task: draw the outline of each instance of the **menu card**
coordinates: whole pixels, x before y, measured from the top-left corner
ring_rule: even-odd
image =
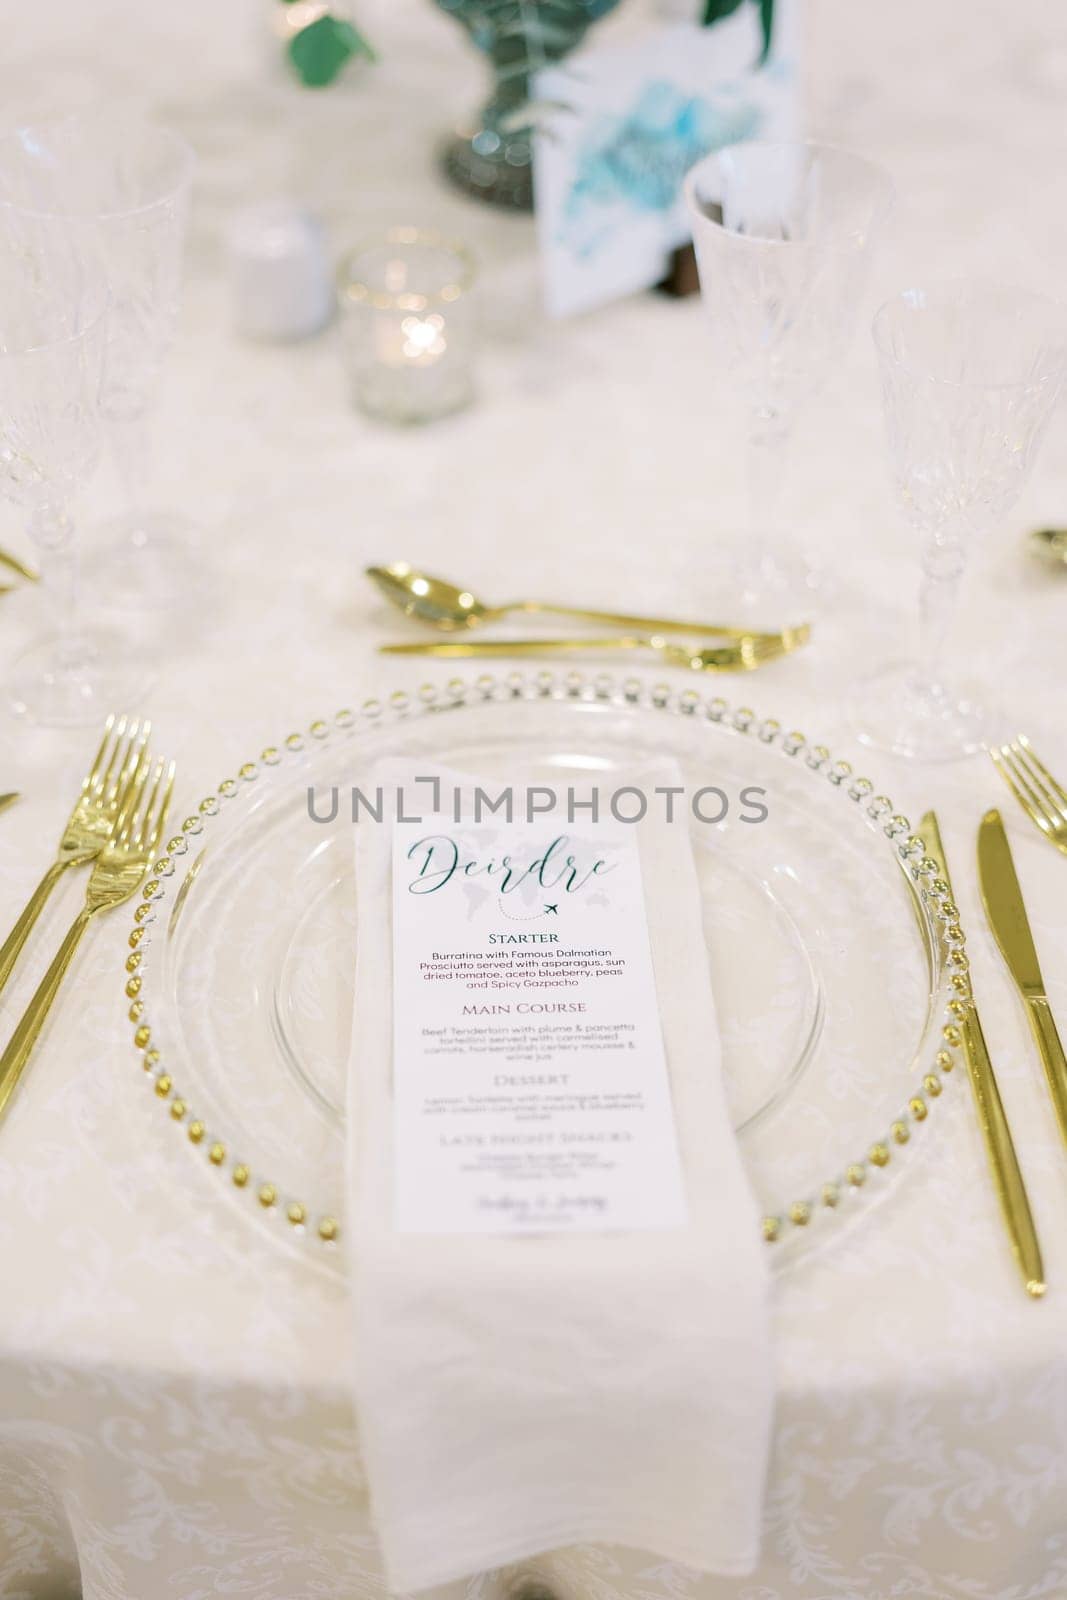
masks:
[[[475,822],[435,817],[395,824],[393,846],[393,975],[396,1228],[401,1232],[449,1234],[571,1233],[671,1228],[685,1224],[687,1213],[643,895],[637,825]]]

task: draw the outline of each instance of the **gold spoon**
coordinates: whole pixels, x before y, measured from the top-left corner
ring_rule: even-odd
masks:
[[[1029,536],[1033,553],[1054,565],[1067,565],[1067,528],[1055,529],[1047,528],[1034,531]]]
[[[666,632],[690,635],[719,634],[729,638],[760,638],[780,640],[789,648],[806,641],[811,631],[808,625],[761,634],[747,628],[616,613],[522,599],[493,607],[446,580],[423,573],[401,561],[385,566],[370,566],[364,571],[386,599],[406,614],[434,624],[443,631],[470,629],[515,613],[553,615],[644,632]]]

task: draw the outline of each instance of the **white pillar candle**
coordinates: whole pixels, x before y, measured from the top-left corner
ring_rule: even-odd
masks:
[[[234,217],[228,236],[228,267],[234,324],[240,333],[254,339],[282,341],[303,338],[320,330],[329,319],[333,308],[333,288],[324,231],[319,220],[293,200],[278,198],[246,207]]]

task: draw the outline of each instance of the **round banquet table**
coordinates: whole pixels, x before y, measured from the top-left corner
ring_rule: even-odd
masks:
[[[300,90],[274,60],[261,0],[176,0],[154,7],[42,0],[5,29],[0,120],[20,104],[127,100],[186,131],[199,153],[184,314],[157,420],[159,493],[197,518],[211,601],[191,613],[163,607],[137,620],[144,708],[178,769],[189,808],[241,760],[321,714],[431,675],[374,653],[397,630],[360,579],[364,563],[403,556],[500,596],[527,593],[710,613],[720,607],[702,576],[702,554],[743,515],[739,413],[717,382],[697,303],[646,295],[555,325],[540,314],[530,220],[496,214],[444,189],[433,161],[437,133],[477,95],[479,66],[452,23],[424,0],[360,0],[358,11],[382,58],[325,94]],[[347,1382],[348,1312],[343,1284],[242,1230],[144,1095],[118,986],[129,918],[119,913],[89,940],[0,1137],[0,1592],[6,1600],[350,1599],[384,1592]],[[715,1579],[624,1549],[572,1548],[452,1587],[479,1600],[542,1584],[563,1600],[1061,1600],[1067,1593],[1067,1165],[1032,1046],[977,903],[972,836],[985,806],[1002,803],[1060,1018],[1067,1022],[1067,866],[1040,840],[982,761],[920,770],[872,753],[858,762],[909,816],[937,805],[969,933],[976,987],[1042,1235],[1050,1292],[1040,1304],[1025,1297],[1004,1240],[966,1084],[957,1075],[912,1169],[865,1223],[776,1285],[777,1421],[761,1565],[752,1579]],[[883,161],[898,186],[898,205],[873,271],[868,308],[905,283],[970,271],[1060,290],[1067,256],[1067,33],[1048,0],[899,0],[891,7],[811,0],[805,73],[811,130]],[[222,269],[225,226],[238,204],[282,189],[321,211],[336,249],[395,220],[437,225],[471,242],[482,262],[483,345],[477,406],[419,432],[372,424],[350,409],[334,330],[299,346],[249,346],[233,336]],[[870,341],[864,333],[801,421],[788,500],[790,521],[832,570],[837,598],[808,653],[723,690],[851,755],[843,704],[853,677],[904,643],[915,618],[916,547],[891,504]],[[1023,530],[1067,517],[1067,412],[1061,407],[1023,503],[976,561],[955,642],[1054,766],[1067,770],[1062,694],[1067,586],[1024,555]],[[28,729],[2,715],[0,784],[25,796],[0,822],[0,921],[11,918],[38,878],[76,787],[92,737]],[[73,882],[52,903],[3,1010],[11,1021],[77,901]],[[0,661],[40,627],[39,597],[28,590],[2,600]],[[104,469],[84,497],[85,534],[118,492]],[[0,542],[23,548],[17,515],[3,509]]]

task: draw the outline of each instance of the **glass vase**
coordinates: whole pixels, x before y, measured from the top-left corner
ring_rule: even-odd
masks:
[[[442,158],[445,173],[458,187],[491,203],[511,209],[532,210],[533,198],[532,162],[533,132],[529,112],[532,80],[537,71],[561,61],[581,43],[590,26],[614,8],[619,0],[434,0],[444,10],[466,29],[477,48],[484,54],[492,74],[492,91],[469,125],[456,130],[444,147]]]

